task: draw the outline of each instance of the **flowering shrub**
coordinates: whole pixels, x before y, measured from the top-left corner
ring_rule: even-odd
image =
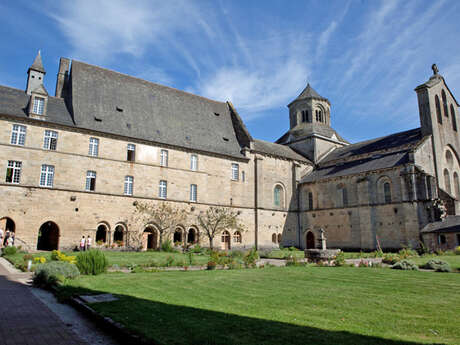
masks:
[[[40,257],[36,257],[32,260],[34,260],[34,263],[38,264],[42,264],[46,263],[46,258],[42,256]]]
[[[65,254],[58,250],[53,250],[51,255],[51,259],[54,261],[60,261],[67,262],[72,264],[76,264],[76,256],[69,256]]]
[[[456,255],[460,255],[460,246],[457,246],[455,249],[455,253]]]

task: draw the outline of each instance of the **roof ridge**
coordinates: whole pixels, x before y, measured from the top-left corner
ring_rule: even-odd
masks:
[[[172,87],[153,82],[143,79],[139,77],[132,76],[128,74],[120,72],[103,67],[91,64],[77,60],[72,60],[72,67],[74,62],[84,65],[96,68],[123,76],[124,77],[128,77],[128,78],[141,81],[147,84],[149,84],[172,90],[173,91],[184,94],[199,98],[212,102],[224,105],[226,104],[226,101],[218,101],[199,95]]]
[[[417,127],[409,130],[398,132],[386,135],[383,135],[383,136],[370,139],[353,143],[343,147],[335,149],[338,150],[344,148],[349,148],[355,145],[362,144],[378,140],[395,135],[396,135],[412,131],[419,130],[421,129],[421,127]]]

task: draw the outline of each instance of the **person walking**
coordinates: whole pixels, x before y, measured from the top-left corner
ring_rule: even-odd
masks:
[[[86,249],[89,250],[90,250],[90,249],[92,242],[90,235],[88,235],[86,245]]]
[[[9,237],[10,237],[10,231],[7,229],[5,233],[5,237],[3,241],[3,245],[6,246],[7,246]]]
[[[80,241],[80,251],[85,251],[86,243],[86,241],[85,236],[82,236],[82,239]]]
[[[3,240],[4,232],[2,228],[0,226],[0,248],[3,247]]]

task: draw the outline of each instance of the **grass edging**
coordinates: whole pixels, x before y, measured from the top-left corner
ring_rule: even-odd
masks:
[[[120,323],[116,322],[110,318],[102,315],[97,312],[78,297],[72,297],[67,301],[70,305],[87,316],[92,320],[100,327],[105,330],[110,332],[113,337],[114,334],[116,338],[122,340],[122,344],[130,344],[134,345],[138,344],[145,345],[163,345],[159,343],[152,340],[146,339],[138,334],[128,329]]]

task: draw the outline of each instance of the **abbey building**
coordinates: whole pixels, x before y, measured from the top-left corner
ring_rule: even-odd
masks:
[[[256,139],[251,136],[231,102],[219,102],[77,61],[61,58],[54,97],[50,95],[43,84],[46,72],[39,53],[28,71],[27,85],[25,91],[0,85],[0,159],[4,177],[0,182],[0,227],[15,232],[16,244],[32,249],[73,248],[83,235],[89,235],[101,245],[128,246],[129,233],[143,233],[145,249],[158,247],[158,232],[153,223],[142,224],[133,218],[136,201],[156,203],[168,202],[185,209],[189,217],[170,235],[173,242],[208,243],[197,222],[197,215],[211,206],[230,207],[238,213],[246,231],[226,231],[214,241],[223,249],[258,247],[271,248],[279,245],[309,248],[318,246],[319,229],[324,229],[330,247],[349,249],[395,249],[405,246],[418,247],[422,240],[427,246],[446,248],[457,245],[460,240],[458,209],[460,167],[459,163],[458,104],[444,80],[435,67],[429,80],[415,89],[418,99],[421,127],[415,129],[351,145],[331,127],[331,103],[309,85],[288,105],[290,129],[274,143]]]

